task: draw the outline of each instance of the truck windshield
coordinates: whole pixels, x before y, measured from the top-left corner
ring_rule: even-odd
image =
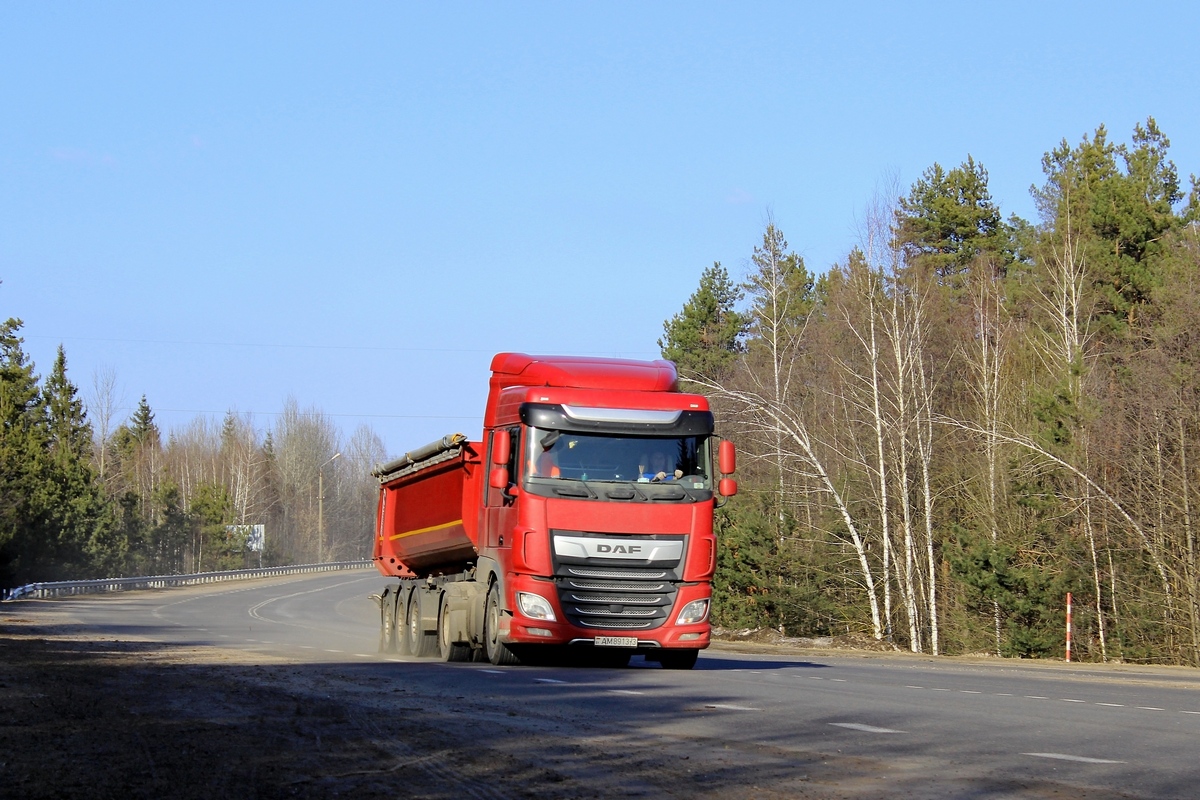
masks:
[[[612,435],[531,428],[526,439],[524,472],[527,478],[587,482],[631,482],[645,484],[670,484],[689,490],[711,490],[710,473],[711,469],[707,436],[648,436]]]

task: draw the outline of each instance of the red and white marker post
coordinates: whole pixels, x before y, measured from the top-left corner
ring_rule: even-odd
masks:
[[[1072,627],[1072,596],[1069,591],[1066,596],[1066,634],[1065,657],[1066,662],[1071,662],[1071,649]]]

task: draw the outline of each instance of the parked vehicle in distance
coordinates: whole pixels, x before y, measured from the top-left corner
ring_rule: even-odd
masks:
[[[720,440],[714,465],[714,419],[705,397],[681,392],[673,363],[504,353],[494,356],[481,442],[454,433],[377,468],[380,490],[373,558],[381,574],[394,578],[379,596],[381,649],[416,656],[438,655],[446,661],[483,660],[499,665],[562,650],[597,665],[624,665],[635,652],[668,668],[690,669],[710,640],[709,616],[716,556],[712,512],[721,499],[736,494],[734,446]]]

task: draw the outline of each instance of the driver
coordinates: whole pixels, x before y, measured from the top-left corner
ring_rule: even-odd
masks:
[[[682,475],[681,471],[675,470],[669,475],[667,471],[667,457],[660,451],[655,451],[643,457],[642,462],[639,466],[640,481],[658,482],[674,480]]]

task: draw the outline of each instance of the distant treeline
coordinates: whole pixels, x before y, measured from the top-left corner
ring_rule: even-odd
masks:
[[[1074,145],[1065,140],[1043,157],[1044,183],[1031,189],[1040,215],[1036,223],[1004,216],[989,194],[987,170],[971,158],[951,170],[934,163],[905,193],[898,187],[870,202],[858,245],[824,274],[815,277],[770,221],[742,282],[718,264],[703,272],[698,290],[665,326],[661,352],[718,405],[725,434],[741,446],[741,492],[721,515],[716,622],[732,627],[771,627],[792,635],[865,634],[920,652],[1062,656],[1067,592],[1074,594],[1075,657],[1200,665],[1197,541],[1200,480],[1200,189],[1194,176],[1185,190],[1168,155],[1169,142],[1152,119],[1135,128],[1130,144],[1113,143],[1103,126]]]
[[[377,484],[368,473],[385,456],[380,438],[364,426],[345,442],[327,416],[315,409],[302,410],[290,399],[270,431],[259,432],[248,417],[229,413],[219,426],[202,417],[164,439],[144,395],[131,418],[110,430],[115,410],[115,379],[111,372],[99,373],[88,410],[68,376],[65,352],[61,346],[49,375],[42,382],[23,350],[19,319],[10,319],[0,326],[0,586],[9,587],[35,581],[197,572],[257,566],[369,557]],[[247,540],[248,525],[265,525],[265,551],[250,551]]]

